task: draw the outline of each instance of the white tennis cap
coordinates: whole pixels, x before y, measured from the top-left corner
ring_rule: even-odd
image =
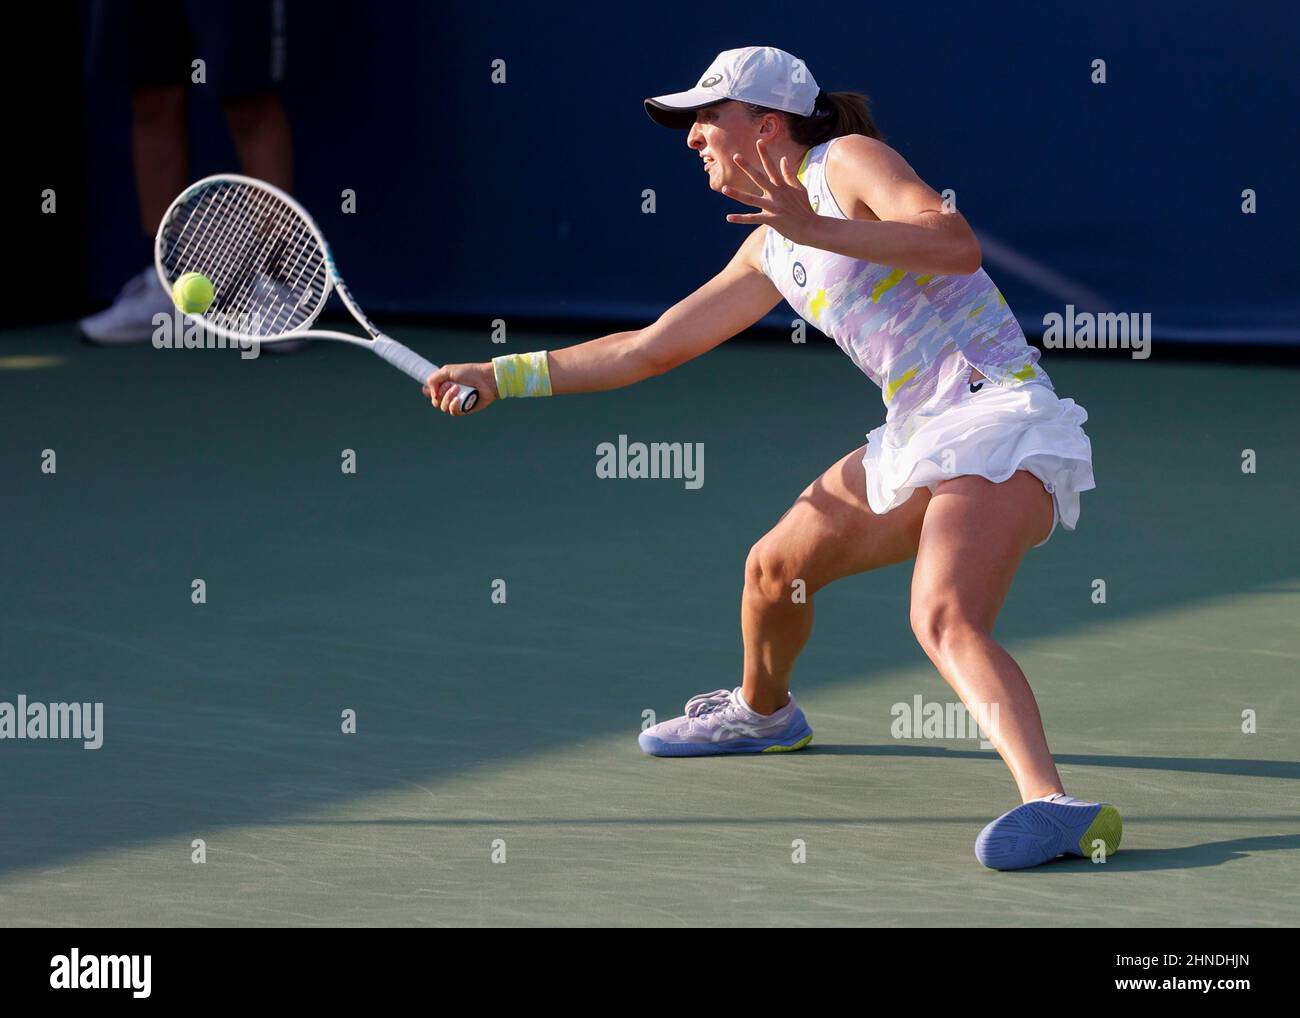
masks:
[[[655,122],[669,128],[688,128],[695,122],[695,110],[729,99],[753,104],[802,116],[812,114],[820,90],[815,80],[802,61],[784,50],[763,46],[728,50],[719,54],[693,89],[645,99],[645,110]]]

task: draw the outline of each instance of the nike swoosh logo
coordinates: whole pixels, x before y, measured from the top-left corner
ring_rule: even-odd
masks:
[[[975,393],[979,391],[983,386],[984,382],[977,383],[970,383],[969,388],[971,393]]]

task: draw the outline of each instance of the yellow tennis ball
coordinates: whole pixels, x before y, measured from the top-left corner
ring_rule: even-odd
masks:
[[[214,298],[214,289],[210,280],[202,274],[195,272],[189,272],[180,276],[173,285],[172,294],[175,304],[186,314],[203,314],[211,305]]]

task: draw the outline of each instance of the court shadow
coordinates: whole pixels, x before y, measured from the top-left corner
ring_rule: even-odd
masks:
[[[1054,754],[1055,761],[1059,764],[1153,770],[1160,770],[1300,780],[1300,761],[1254,760],[1226,758],[1196,758],[1122,755],[1074,754]],[[908,744],[814,744],[806,752],[822,755],[970,759],[997,759],[992,750],[958,750],[945,747]]]
[[[1039,867],[1017,873],[1058,875],[1073,873],[1083,874],[1102,870],[1128,872],[1203,868],[1217,866],[1260,852],[1300,850],[1300,835],[1269,835],[1236,839],[1165,849],[1122,849],[1102,865],[1080,857],[1063,857]]]

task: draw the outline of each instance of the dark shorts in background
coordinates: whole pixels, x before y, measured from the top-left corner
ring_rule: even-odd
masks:
[[[125,85],[132,91],[152,86],[191,84],[192,60],[203,59],[206,64],[206,84],[220,100],[254,96],[272,91],[284,79],[286,58],[285,0],[94,0],[87,70],[93,78]]]

